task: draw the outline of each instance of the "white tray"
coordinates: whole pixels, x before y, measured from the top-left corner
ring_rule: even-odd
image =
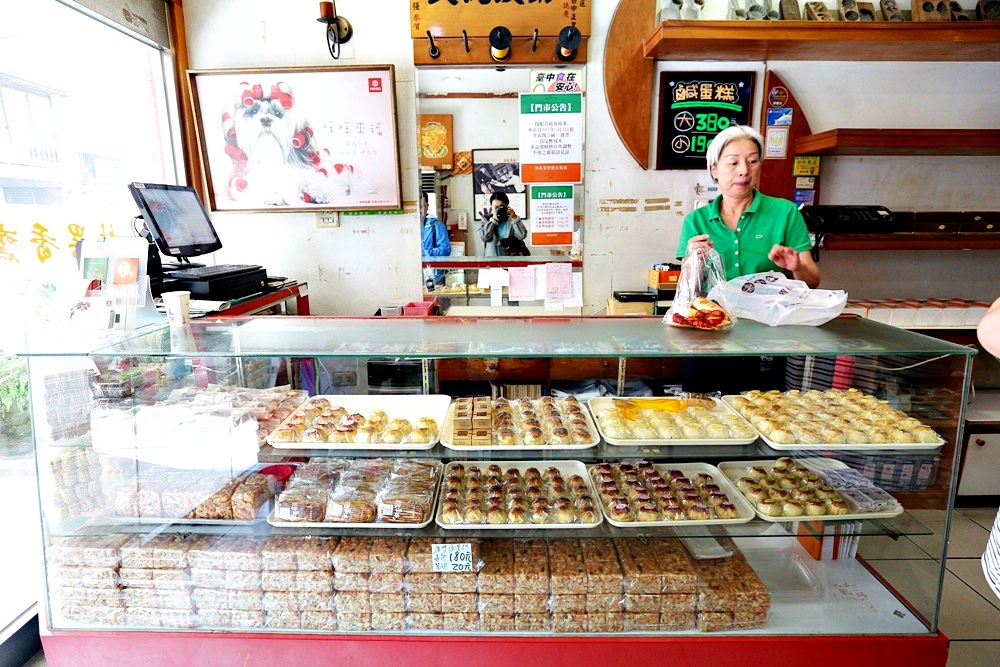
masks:
[[[362,523],[336,522],[283,521],[275,518],[275,510],[271,510],[266,519],[268,524],[281,528],[332,528],[351,529],[355,528],[366,529],[387,529],[414,530],[423,528],[430,524],[436,511],[437,499],[441,485],[441,479],[444,466],[438,462],[437,473],[435,477],[435,485],[429,505],[429,510],[424,521],[419,523],[379,522],[379,521]],[[274,503],[278,502],[276,497]]]
[[[614,397],[590,398],[587,403],[601,437],[610,445],[623,446],[633,446],[694,445],[744,445],[754,443],[757,438],[755,429],[753,429],[755,434],[752,438],[702,439],[626,439],[609,437],[604,431],[597,416],[600,411],[610,408],[614,408]],[[716,405],[709,412],[720,417],[734,414],[745,422],[746,420],[728,405],[716,400]],[[748,422],[748,426],[752,429]]]
[[[454,402],[449,408],[441,432],[440,441],[445,448],[462,451],[490,451],[495,450],[512,452],[532,451],[530,452],[557,450],[580,450],[595,447],[600,441],[597,428],[591,415],[585,410],[581,410],[581,413],[587,421],[588,428],[593,437],[589,443],[577,444],[555,444],[527,445],[522,442],[518,442],[513,445],[501,445],[496,443],[486,446],[459,445],[453,444],[453,416],[455,407]]]
[[[895,517],[903,513],[904,509],[901,504],[897,509],[890,511],[833,515],[828,514],[817,516],[772,517],[759,512],[747,498],[737,489],[738,493],[754,510],[759,518],[773,522],[818,521],[838,521],[859,520]],[[735,485],[736,480],[743,476],[746,469],[753,466],[772,467],[776,462],[775,458],[766,460],[756,460],[721,462],[718,465],[719,470]],[[843,463],[834,459],[824,458],[798,458],[797,462],[808,467],[812,464],[834,469],[841,469],[850,467]]]
[[[672,464],[665,464],[654,464],[654,468],[662,474],[667,470],[675,469],[681,471],[689,478],[699,473],[706,473],[712,476],[714,481],[729,498],[736,507],[738,512],[738,518],[726,519],[716,518],[704,520],[685,519],[641,522],[625,522],[614,520],[608,516],[604,516],[611,525],[618,527],[694,526],[736,524],[746,523],[752,520],[756,513],[753,507],[739,490],[727,478],[719,469],[712,465],[704,463],[694,463]],[[593,482],[589,471],[595,466],[588,466],[588,480]],[[604,511],[603,503],[599,503]]]
[[[827,443],[812,444],[796,443],[776,443],[755,428],[764,442],[773,449],[781,451],[854,450],[863,449],[902,450],[915,451],[937,449],[946,443],[939,435],[938,442],[932,443],[869,443],[853,444],[841,443],[837,444]],[[722,401],[733,411],[738,413],[731,403],[736,395],[727,395],[722,397]]]
[[[436,420],[440,437],[448,407],[451,401],[450,396],[438,394],[434,395],[323,395],[312,398],[326,398],[335,406],[344,407],[349,413],[357,412],[366,416],[376,409],[384,410],[390,420],[397,418],[409,419],[415,425],[419,417],[430,416]],[[302,442],[274,442],[269,434],[266,440],[274,449],[349,450],[429,450],[436,446],[437,438],[428,443],[324,443]],[[295,411],[274,429],[279,428],[299,412]]]
[[[589,493],[594,498],[596,521],[589,523],[557,524],[494,524],[480,523],[476,524],[464,523],[454,524],[441,521],[441,515],[444,481],[440,481],[435,521],[440,527],[449,530],[576,530],[593,528],[601,524],[604,518],[598,506],[600,502],[586,468],[582,462],[573,460],[553,461],[540,460],[532,461],[450,461],[449,464],[457,463],[466,467],[475,466],[485,469],[494,462],[503,469],[516,468],[523,473],[527,468],[534,467],[542,471],[550,466],[558,469],[563,476],[567,478],[572,475],[579,475],[585,480]],[[447,476],[448,463],[444,465],[441,477]]]

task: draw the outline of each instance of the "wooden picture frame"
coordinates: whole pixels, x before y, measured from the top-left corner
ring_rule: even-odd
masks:
[[[192,70],[188,73],[210,211],[386,211],[403,209],[393,65],[368,66]]]

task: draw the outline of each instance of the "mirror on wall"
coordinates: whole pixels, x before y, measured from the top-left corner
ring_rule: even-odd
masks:
[[[565,242],[558,245],[532,243],[531,186],[521,183],[518,152],[519,128],[519,93],[541,92],[536,81],[542,69],[550,82],[554,76],[585,84],[584,66],[551,68],[533,67],[480,68],[416,68],[416,98],[422,190],[429,193],[429,214],[445,221],[451,242],[453,256],[464,255],[469,262],[494,259],[507,253],[495,243],[484,242],[482,233],[487,226],[482,212],[490,206],[491,192],[506,193],[512,210],[523,222],[527,235],[525,242],[532,261],[557,261],[578,260],[582,253],[583,183],[573,185],[573,233],[558,239]]]

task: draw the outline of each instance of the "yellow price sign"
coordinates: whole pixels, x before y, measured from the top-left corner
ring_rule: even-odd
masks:
[[[797,156],[794,158],[793,171],[793,176],[818,176],[820,172],[820,156]]]

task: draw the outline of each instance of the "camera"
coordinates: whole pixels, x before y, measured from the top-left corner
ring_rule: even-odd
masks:
[[[501,206],[495,209],[495,217],[498,222],[504,222],[508,220],[509,214],[507,206]]]

